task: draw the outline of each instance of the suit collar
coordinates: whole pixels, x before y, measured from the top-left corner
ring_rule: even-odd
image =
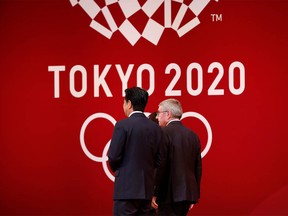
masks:
[[[139,114],[143,115],[145,114],[141,111],[134,111],[130,113],[129,117],[130,117],[135,114],[135,115],[139,115]]]
[[[169,121],[166,125],[166,126],[170,124],[171,123],[181,123],[179,119],[173,119]]]

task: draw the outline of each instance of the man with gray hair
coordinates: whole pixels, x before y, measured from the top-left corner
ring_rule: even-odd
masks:
[[[161,148],[161,161],[160,166],[157,170],[156,174],[154,196],[151,204],[153,208],[155,208],[159,215],[163,215],[167,216],[172,215],[187,215],[192,206],[199,201],[200,195],[200,184],[202,173],[202,167],[201,148],[200,141],[197,134],[183,125],[180,120],[182,116],[183,112],[181,104],[177,99],[168,99],[161,102],[158,107],[157,118],[163,131],[164,141]]]

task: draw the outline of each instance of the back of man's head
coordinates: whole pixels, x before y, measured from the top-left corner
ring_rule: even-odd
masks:
[[[183,112],[182,106],[179,100],[173,98],[167,99],[163,101],[158,105],[161,106],[163,110],[170,111],[173,118],[181,119]]]
[[[146,106],[148,102],[148,96],[149,96],[147,91],[139,87],[130,87],[132,88],[127,88],[125,91],[125,100],[127,103],[130,99],[134,111],[140,111],[144,112]]]

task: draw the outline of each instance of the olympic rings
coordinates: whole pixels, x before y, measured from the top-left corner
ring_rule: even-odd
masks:
[[[107,142],[103,150],[102,155],[101,157],[96,156],[91,153],[87,148],[84,139],[85,131],[90,122],[98,118],[103,118],[108,120],[114,125],[116,124],[116,120],[111,116],[105,113],[94,113],[85,120],[81,128],[80,133],[80,142],[82,149],[88,158],[89,158],[94,161],[103,163],[102,164],[102,166],[105,173],[110,180],[114,182],[115,178],[108,168],[107,163],[108,159],[107,155],[111,140],[111,139]],[[212,141],[212,131],[209,122],[200,114],[196,112],[186,112],[182,114],[182,119],[189,117],[193,117],[197,118],[202,121],[205,126],[207,131],[208,137],[207,143],[204,149],[201,153],[202,159],[207,154],[211,147]],[[145,112],[145,115],[147,116],[151,113]]]
[[[81,146],[85,154],[92,160],[97,162],[101,162],[106,161],[105,158],[101,157],[94,156],[94,155],[90,153],[86,146],[84,138],[84,136],[86,128],[91,121],[97,118],[103,118],[108,120],[114,125],[116,124],[116,120],[112,117],[109,115],[105,113],[95,113],[86,119],[81,128],[80,135],[80,140]]]

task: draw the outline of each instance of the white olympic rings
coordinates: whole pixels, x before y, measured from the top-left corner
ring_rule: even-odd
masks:
[[[80,133],[80,142],[82,149],[88,158],[89,158],[94,161],[102,163],[103,169],[105,173],[110,180],[114,182],[115,178],[108,168],[107,163],[108,159],[107,155],[111,140],[111,139],[107,142],[104,148],[102,153],[102,157],[99,157],[94,155],[88,150],[86,146],[84,137],[85,135],[85,131],[90,122],[98,118],[103,118],[108,120],[114,125],[116,124],[116,120],[111,116],[105,113],[95,113],[88,117],[84,122],[81,128]],[[202,158],[207,154],[211,146],[212,142],[212,131],[209,123],[201,114],[194,112],[186,112],[182,114],[182,119],[189,117],[193,117],[197,118],[202,121],[205,126],[206,127],[208,136],[207,143],[204,149],[201,153]],[[145,115],[147,116],[151,113],[145,112]]]
[[[91,121],[97,118],[103,118],[108,120],[114,125],[116,124],[116,120],[111,116],[105,113],[95,113],[87,118],[83,124],[80,131],[80,140],[81,146],[84,152],[87,156],[89,158],[94,161],[98,162],[102,162],[102,164],[104,171],[108,178],[112,181],[114,181],[115,178],[114,177],[109,170],[106,162],[108,161],[107,153],[109,148],[111,139],[106,144],[102,153],[102,157],[98,157],[94,155],[87,149],[84,138],[86,128]]]

